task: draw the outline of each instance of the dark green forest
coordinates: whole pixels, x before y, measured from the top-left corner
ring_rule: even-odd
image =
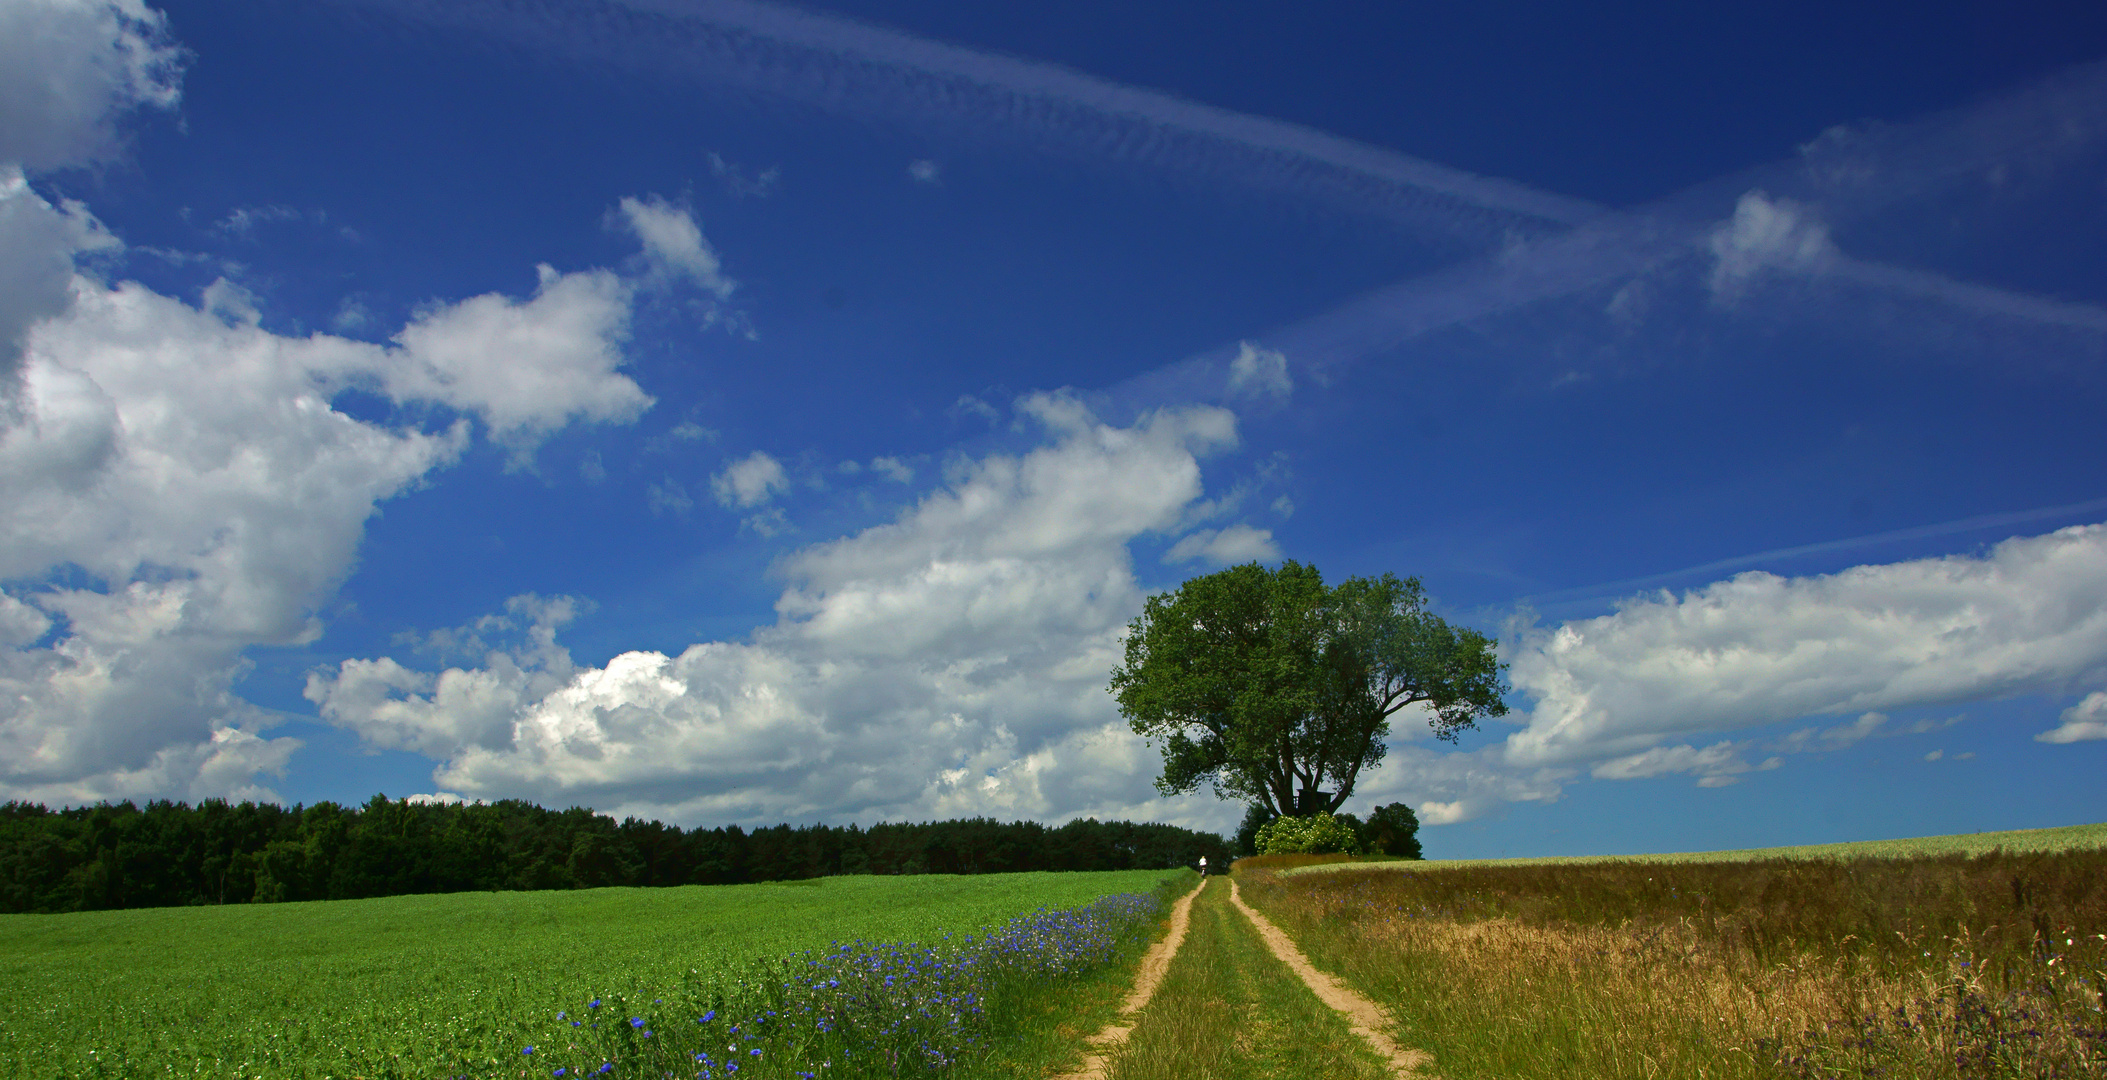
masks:
[[[983,819],[872,825],[692,829],[632,818],[618,822],[583,808],[554,811],[514,799],[490,804],[426,804],[375,796],[361,807],[205,802],[126,802],[56,810],[22,801],[0,805],[0,913],[48,913],[126,908],[361,898],[444,892],[747,883],[849,874],[972,874],[1040,870],[1125,870],[1192,865],[1202,856],[1226,866],[1230,848],[1221,836],[1159,824],[1079,819],[1058,827]]]

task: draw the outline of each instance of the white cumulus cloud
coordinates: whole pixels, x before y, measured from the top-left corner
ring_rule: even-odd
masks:
[[[251,741],[256,714],[230,691],[247,646],[299,644],[317,632],[310,612],[347,571],[373,507],[459,453],[463,432],[396,431],[362,423],[332,409],[318,386],[368,346],[336,339],[288,339],[213,316],[135,285],[109,289],[81,280],[70,310],[31,333],[17,412],[0,436],[0,578],[34,582],[58,566],[78,567],[99,585],[33,588],[19,594],[60,627],[51,643],[18,642],[0,658],[0,789],[57,795],[137,794],[139,785],[166,779],[165,793],[193,793],[198,780],[173,773],[191,765],[222,777],[243,760],[282,768],[283,740]],[[248,790],[245,777],[222,793]]]
[[[1809,209],[1786,199],[1773,199],[1760,191],[1749,191],[1739,199],[1733,216],[1714,230],[1707,240],[1715,261],[1709,285],[1716,301],[1732,304],[1761,273],[1783,271],[1804,273],[1821,269],[1836,259],[1837,253],[1825,227]]]
[[[552,655],[532,665],[513,660],[421,676],[384,659],[350,661],[310,684],[325,717],[387,745],[423,745],[440,758],[436,787],[469,796],[584,800],[604,809],[713,820],[986,813],[1050,816],[1089,811],[1148,817],[1220,813],[1219,807],[1162,802],[1150,788],[1157,758],[1123,725],[1105,688],[1125,624],[1142,605],[1126,544],[1139,535],[1172,529],[1202,494],[1200,458],[1234,443],[1234,418],[1218,408],[1167,409],[1125,428],[1103,424],[1070,399],[1040,394],[1018,405],[1046,431],[1043,444],[1019,456],[994,454],[956,466],[951,481],[888,523],[799,551],[783,564],[791,583],[777,603],[781,618],[744,641],[706,642],[673,655],[639,650],[573,673],[554,691],[533,680],[564,669]],[[478,692],[450,705],[441,696],[448,679]],[[502,725],[483,706],[515,701]]]
[[[892,481],[905,484],[911,482],[915,473],[914,469],[896,457],[883,456],[872,459],[869,467],[872,471],[884,476]]]
[[[1256,561],[1271,561],[1280,558],[1281,553],[1270,531],[1239,524],[1219,530],[1203,529],[1183,537],[1164,554],[1163,561],[1170,564],[1179,564],[1203,559],[1216,564],[1225,566]]]
[[[137,0],[10,0],[0,6],[0,162],[41,170],[87,163],[110,155],[118,146],[117,119],[138,107],[173,108],[179,100],[184,52],[167,37],[165,16]]]
[[[1692,745],[1658,746],[1642,752],[1602,762],[1590,771],[1596,779],[1639,779],[1671,774],[1698,774],[1701,787],[1722,787],[1738,782],[1738,774],[1757,769],[1772,769],[1783,764],[1782,758],[1772,757],[1753,767],[1743,757],[1743,747],[1731,741],[1722,741],[1701,749]]]
[[[748,509],[769,501],[777,494],[790,488],[788,476],[779,461],[762,451],[756,451],[746,457],[735,462],[711,478],[712,491],[720,503],[729,508]]]
[[[438,636],[443,647],[465,637],[467,650],[478,652],[481,665],[473,669],[451,668],[436,676],[407,668],[390,658],[345,660],[334,673],[311,672],[304,694],[319,705],[324,719],[358,733],[367,744],[380,748],[406,749],[441,758],[475,747],[497,748],[510,744],[514,719],[524,708],[565,687],[576,671],[568,652],[555,643],[556,630],[576,618],[579,603],[573,598],[524,595],[508,600],[505,614],[480,620],[472,627]],[[510,648],[485,646],[483,636],[498,633],[519,638]]]
[[[721,259],[705,237],[688,209],[670,203],[655,194],[643,198],[625,197],[619,202],[619,212],[627,226],[642,243],[646,262],[661,279],[685,277],[720,300],[729,298],[738,284],[724,274]]]
[[[351,569],[365,523],[379,505],[455,459],[468,442],[465,419],[436,432],[357,420],[330,405],[337,389],[367,385],[403,404],[427,402],[483,414],[495,433],[523,440],[573,419],[630,417],[649,398],[613,369],[626,303],[612,275],[544,273],[540,292],[525,302],[493,294],[426,311],[387,347],[320,334],[295,339],[263,329],[250,297],[231,287],[214,287],[198,309],[131,282],[110,287],[75,275],[65,307],[28,331],[21,374],[0,426],[0,579],[16,582],[0,612],[8,638],[0,652],[0,789],[10,796],[65,801],[146,795],[259,794],[254,773],[280,771],[298,742],[261,736],[271,719],[233,694],[248,647],[303,644],[321,631],[314,613]],[[62,568],[90,580],[37,585]],[[0,265],[19,253],[0,248]]]
[[[1348,807],[1360,813],[1379,805],[1401,801],[1413,807],[1419,820],[1426,825],[1454,824],[1478,818],[1515,803],[1548,803],[1557,801],[1576,772],[1566,768],[1517,768],[1503,759],[1497,746],[1469,752],[1440,752],[1416,745],[1391,745],[1381,767],[1363,776]],[[1413,719],[1402,715],[1392,724],[1404,738],[1424,738],[1424,731],[1407,731]]]
[[[0,163],[0,400],[11,390],[6,384],[19,369],[21,353],[29,328],[38,321],[61,313],[68,307],[76,254],[121,246],[82,204],[68,200],[55,206],[35,193],[18,167]]]
[[[2107,739],[2107,690],[2089,694],[2078,704],[2064,711],[2059,718],[2061,722],[2059,726],[2036,736],[2037,741],[2048,743],[2068,743]]]
[[[634,381],[620,372],[630,313],[630,288],[624,280],[605,269],[562,274],[542,264],[534,296],[523,300],[492,292],[426,311],[393,338],[399,349],[389,350],[379,362],[364,361],[356,373],[371,372],[394,399],[432,401],[482,417],[493,438],[524,453],[549,433],[574,421],[627,423],[654,402]]]
[[[1280,351],[1262,348],[1249,340],[1239,343],[1239,353],[1230,363],[1228,387],[1232,395],[1257,398],[1268,397],[1285,400],[1291,394],[1293,387],[1285,355]]]
[[[1757,726],[1817,714],[1843,714],[2044,693],[2107,682],[2107,524],[2003,541],[1984,557],[1956,556],[1857,567],[1834,574],[1791,579],[1754,571],[1677,596],[1664,593],[1627,602],[1614,614],[1527,633],[1509,648],[1514,686],[1536,700],[1523,728],[1506,739],[1506,757],[1524,767],[1635,758],[1676,737]],[[1861,716],[1862,731],[1839,732],[1836,741],[1855,741],[1880,723]]]

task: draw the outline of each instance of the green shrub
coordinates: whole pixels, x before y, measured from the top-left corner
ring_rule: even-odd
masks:
[[[1256,837],[1257,852],[1264,855],[1337,853],[1362,854],[1362,842],[1352,820],[1339,818],[1325,811],[1306,817],[1282,817],[1260,828]]]
[[[1419,827],[1419,822],[1410,807],[1401,802],[1377,807],[1361,831],[1365,842],[1373,853],[1412,859],[1422,859],[1422,847],[1416,835]]]

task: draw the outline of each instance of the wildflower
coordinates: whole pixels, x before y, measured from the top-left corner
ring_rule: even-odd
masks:
[[[523,1055],[532,1055],[535,1051],[535,1047],[530,1045],[525,1047],[522,1051]]]
[[[706,1012],[702,1017],[698,1019],[698,1023],[707,1023],[713,1020],[716,1016],[716,1011],[713,1009]]]
[[[553,1071],[552,1076],[556,1078],[560,1078],[565,1076],[567,1070],[562,1067],[558,1067]]]
[[[629,1022],[632,1028],[642,1028],[645,1023],[644,1019],[640,1017],[632,1017]]]
[[[601,999],[596,998],[588,1003],[588,1008],[597,1009],[601,1004]]]
[[[612,1062],[606,1062],[595,1071],[595,1075],[600,1075],[612,1070],[613,1066]]]

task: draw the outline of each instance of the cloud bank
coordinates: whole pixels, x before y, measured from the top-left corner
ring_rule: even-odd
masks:
[[[1513,684],[1536,700],[1523,729],[1507,737],[1504,755],[1519,766],[1564,765],[1613,758],[1635,763],[1668,739],[1765,725],[1811,715],[1834,715],[2069,691],[2107,682],[2107,524],[2004,541],[1982,558],[1963,555],[1854,568],[1834,574],[1792,579],[1754,571],[1677,596],[1665,594],[1626,603],[1615,614],[1526,633],[1511,653]]]
[[[0,201],[0,279],[66,272],[64,295],[23,329],[20,368],[0,424],[0,628],[0,794],[61,803],[156,795],[270,797],[258,774],[280,773],[299,741],[262,735],[277,720],[236,694],[249,647],[303,645],[322,630],[314,614],[351,570],[366,522],[380,505],[458,458],[471,441],[470,417],[519,459],[550,433],[572,423],[628,423],[652,401],[621,369],[633,286],[613,272],[540,270],[535,293],[523,298],[493,293],[427,308],[385,344],[269,331],[247,294],[222,280],[195,307],[132,282],[108,285],[72,271],[72,253],[114,243],[81,207],[48,205],[16,177]],[[395,421],[360,421],[331,405],[336,394],[351,387],[373,392],[402,410]]]
[[[1043,440],[1023,455],[993,454],[954,466],[951,481],[885,524],[800,550],[788,559],[779,620],[743,641],[701,642],[676,655],[628,651],[597,667],[579,668],[540,640],[477,666],[420,675],[387,658],[349,661],[313,676],[307,690],[327,718],[376,745],[414,747],[441,760],[434,782],[459,795],[568,801],[683,820],[765,820],[988,813],[1042,817],[1091,812],[1148,818],[1182,814],[1220,815],[1219,807],[1166,803],[1152,795],[1155,754],[1125,729],[1105,688],[1125,624],[1142,604],[1127,545],[1137,537],[1175,532],[1202,497],[1201,460],[1236,444],[1235,418],[1212,406],[1157,411],[1124,428],[1103,423],[1066,396],[1037,394],[1018,403]]]
[[[135,108],[171,109],[179,102],[184,53],[167,35],[165,16],[137,0],[14,0],[0,8],[0,161],[37,171],[89,163],[116,153],[119,143],[118,120]]]
[[[1931,734],[1965,721],[1965,714],[1892,725],[1887,712],[2024,696],[2086,695],[2034,740],[2055,745],[2107,739],[2107,691],[2091,689],[2107,683],[2107,524],[2007,540],[1980,556],[1961,555],[1855,567],[1838,573],[1794,578],[1752,571],[1677,595],[1665,591],[1628,600],[1614,614],[1513,634],[1501,645],[1515,691],[1531,702],[1508,719],[1519,727],[1497,743],[1466,752],[1437,752],[1410,718],[1399,718],[1389,757],[1356,791],[1363,804],[1407,800],[1426,824],[1453,824],[1492,814],[1516,803],[1550,803],[1581,778],[1615,782],[1684,775],[1701,787],[1723,787],[1786,765],[1791,755],[1842,751],[1872,738]],[[1777,724],[1824,716],[1852,717],[1770,735]]]

